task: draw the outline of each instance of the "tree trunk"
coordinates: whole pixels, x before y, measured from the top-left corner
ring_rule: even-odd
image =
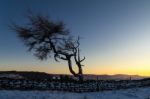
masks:
[[[82,68],[80,64],[76,64],[78,65],[79,72],[78,73],[79,81],[83,81],[83,73]]]
[[[83,81],[83,76],[82,67],[80,66],[76,66],[78,67],[78,71],[80,72],[76,73],[75,72],[72,68],[72,62],[70,57],[68,60],[69,71],[76,77],[78,77],[79,81]],[[78,63],[77,65],[79,65]]]
[[[69,70],[76,78],[78,76],[72,68],[72,64],[71,59],[68,59],[68,62]]]

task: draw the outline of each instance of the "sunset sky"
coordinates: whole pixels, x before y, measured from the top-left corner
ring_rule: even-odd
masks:
[[[147,76],[150,76],[150,0],[0,0],[0,13],[1,11],[0,20],[0,70],[10,70],[33,71],[38,71],[50,73],[59,73],[70,74],[66,61],[55,62],[52,58],[45,61],[40,61],[29,52],[27,52],[27,49],[12,30],[9,28],[10,22],[16,22],[17,24],[21,24],[26,23],[27,19],[25,17],[29,9],[36,13],[41,13],[50,16],[54,20],[62,20],[66,25],[66,26],[74,36],[81,36],[81,56],[85,56],[86,60],[82,63],[86,66],[84,66],[84,73],[93,74],[135,74]]]

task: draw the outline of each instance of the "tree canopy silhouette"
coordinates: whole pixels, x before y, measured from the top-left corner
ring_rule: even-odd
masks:
[[[27,24],[23,25],[14,25],[13,23],[13,29],[17,34],[19,38],[23,41],[28,50],[33,52],[36,57],[38,57],[38,59],[43,60],[48,58],[52,56],[54,57],[55,61],[59,62],[59,59],[64,60],[68,62],[68,66],[70,71],[74,76],[79,78],[79,80],[83,80],[83,73],[82,66],[84,66],[80,63],[85,60],[85,56],[82,60],[80,57],[80,51],[79,46],[80,44],[79,39],[80,41],[79,37],[76,39],[71,36],[69,30],[67,29],[66,28],[63,22],[58,22],[52,21],[49,17],[41,15],[29,15],[28,18],[29,20]],[[72,61],[73,59],[78,68],[78,72],[77,73],[73,70],[72,65]]]

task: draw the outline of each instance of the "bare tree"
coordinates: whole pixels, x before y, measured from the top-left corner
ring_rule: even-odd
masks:
[[[13,30],[17,33],[19,38],[23,41],[26,46],[28,47],[29,51],[32,51],[37,58],[38,56],[38,59],[43,60],[48,58],[52,55],[57,62],[60,60],[58,59],[64,60],[68,62],[68,66],[70,71],[74,76],[79,78],[79,80],[83,80],[83,75],[82,66],[84,66],[80,63],[85,60],[85,56],[82,60],[80,57],[80,53],[79,46],[80,45],[79,40],[79,36],[78,39],[75,39],[71,36],[70,35],[69,31],[66,29],[64,24],[62,23],[64,22],[55,22],[49,19],[49,17],[47,17],[40,15],[28,15],[29,23],[21,26],[13,24]],[[73,59],[78,68],[78,72],[77,73],[73,70],[72,65],[72,61]]]

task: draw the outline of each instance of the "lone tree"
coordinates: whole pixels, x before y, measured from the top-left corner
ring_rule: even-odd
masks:
[[[42,15],[32,15],[28,16],[29,21],[27,24],[23,25],[13,25],[13,30],[17,33],[18,37],[22,40],[26,47],[28,47],[28,50],[33,52],[36,57],[41,60],[44,60],[52,56],[54,57],[55,61],[59,62],[59,59],[64,60],[68,62],[68,66],[70,71],[74,76],[79,78],[80,81],[83,80],[83,73],[82,66],[84,66],[80,63],[85,60],[85,56],[82,60],[80,57],[80,53],[79,44],[80,46],[79,37],[76,39],[75,39],[71,36],[69,31],[65,28],[65,26],[63,22],[55,22],[49,19],[50,18]],[[76,64],[78,68],[78,72],[77,73],[73,70],[72,65],[72,63],[73,59]]]

